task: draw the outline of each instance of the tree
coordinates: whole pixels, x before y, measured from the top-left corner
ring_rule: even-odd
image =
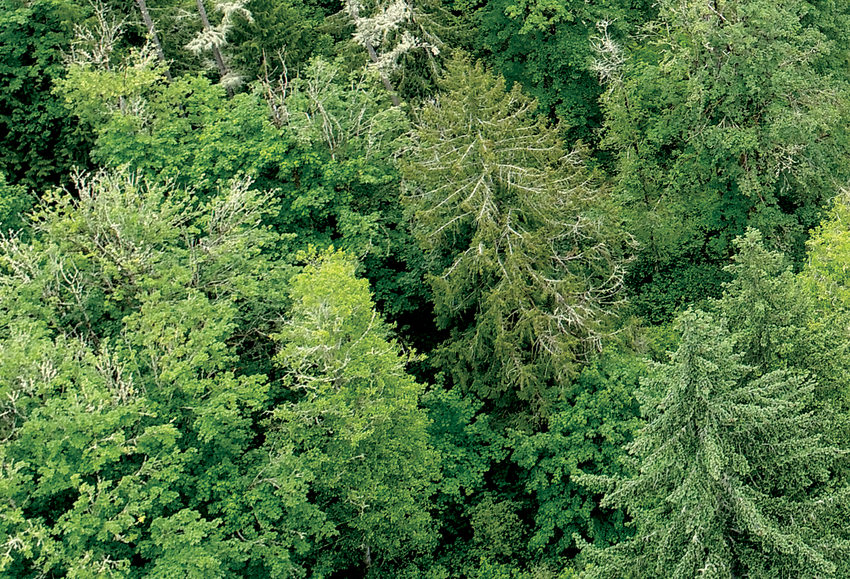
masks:
[[[240,19],[236,21],[230,35],[228,50],[232,57],[234,67],[242,72],[247,80],[277,76],[276,73],[284,73],[291,78],[295,77],[314,56],[332,57],[333,38],[325,17],[332,11],[340,8],[315,0],[251,0],[247,6],[252,15],[252,20]]]
[[[603,122],[598,100],[604,89],[594,68],[596,57],[595,47],[606,38],[620,43],[653,16],[654,9],[649,2],[610,0],[602,2],[530,0],[488,0],[476,13],[478,28],[476,46],[485,52],[487,61],[510,82],[519,82],[529,94],[540,102],[540,113],[560,120],[563,128],[571,138],[578,138],[595,143],[598,139],[597,131]]]
[[[847,554],[846,531],[838,521],[843,520],[848,489],[834,477],[847,452],[824,443],[821,434],[831,427],[812,411],[814,383],[802,373],[779,369],[759,376],[743,363],[724,320],[699,311],[688,311],[680,317],[681,343],[669,363],[659,365],[645,385],[650,420],[629,447],[640,469],[634,479],[608,480],[611,487],[602,504],[626,507],[636,528],[635,538],[606,549],[589,548],[586,577],[658,577],[694,577],[787,576],[804,577],[843,576]]]
[[[808,373],[816,378],[819,388],[816,394],[818,399],[840,405],[844,404],[848,378],[847,357],[848,340],[838,309],[827,312],[817,303],[819,298],[812,291],[808,274],[793,274],[786,257],[780,253],[765,248],[759,230],[748,229],[748,233],[732,242],[737,252],[725,270],[734,277],[724,285],[724,296],[715,304],[727,321],[745,363],[751,365],[755,373],[764,374],[774,370],[785,369]]]
[[[147,33],[147,38],[153,45],[156,51],[158,57],[161,63],[165,68],[164,74],[167,80],[171,80],[171,75],[168,69],[168,62],[165,56],[159,36],[154,22],[147,6],[146,0],[134,0],[141,14]]]
[[[52,338],[45,324],[18,319],[4,325],[4,338],[0,345],[4,394],[10,394],[11,407],[5,407],[0,458],[4,475],[0,493],[5,515],[0,523],[0,533],[4,546],[0,559],[0,572],[9,576],[34,577],[52,574],[129,573],[136,543],[144,541],[150,526],[180,506],[180,491],[187,457],[178,444],[181,434],[171,423],[155,423],[142,395],[134,387],[132,377],[102,352],[98,355],[74,338]],[[201,553],[189,546],[184,552],[190,558]],[[9,410],[16,419],[8,431]]]
[[[420,79],[406,81],[415,87],[410,92],[416,92],[415,84],[428,84],[438,73],[436,59],[444,45],[438,33],[441,28],[445,29],[448,16],[439,3],[425,1],[383,0],[364,2],[360,0],[345,0],[344,11],[354,26],[353,41],[366,49],[370,64],[379,74],[394,106],[400,106],[400,101],[391,77],[399,77],[406,60],[415,60],[417,56],[423,61],[416,72]],[[404,75],[399,80],[405,82]]]
[[[416,323],[414,312],[423,307],[424,291],[408,264],[422,258],[403,225],[398,199],[399,173],[394,160],[410,124],[403,109],[391,106],[375,73],[364,68],[346,74],[340,64],[314,58],[299,77],[254,87],[254,91],[226,98],[223,89],[202,77],[185,75],[166,83],[152,51],[138,51],[109,70],[73,65],[61,90],[74,112],[91,124],[97,138],[91,154],[96,161],[112,169],[126,166],[156,180],[172,179],[180,187],[190,187],[203,199],[216,195],[218,184],[240,174],[253,179],[253,188],[275,191],[277,214],[266,213],[265,222],[281,233],[281,244],[294,250],[334,244],[355,254],[369,271],[381,308],[391,316],[403,316],[406,324]]]
[[[808,245],[808,258],[805,266],[798,276],[798,283],[802,286],[801,291],[808,297],[810,310],[808,329],[804,336],[811,340],[807,352],[810,370],[822,376],[829,376],[831,385],[830,393],[837,404],[846,407],[848,389],[850,385],[850,362],[848,332],[850,325],[850,284],[847,275],[847,265],[850,261],[850,233],[846,225],[850,212],[850,202],[847,191],[843,190],[834,198],[829,212],[819,226],[813,230]]]
[[[449,62],[440,99],[424,108],[414,128],[413,142],[402,164],[412,231],[424,250],[438,325],[451,333],[436,356],[458,386],[475,391],[507,412],[514,412],[518,399],[524,408],[539,413],[556,400],[584,353],[597,347],[618,304],[628,238],[621,230],[591,172],[584,167],[581,151],[565,153],[555,131],[533,115],[535,103],[516,86],[506,93],[504,80],[461,58]]]
[[[428,554],[437,540],[427,505],[433,482],[439,475],[437,457],[427,438],[428,418],[417,404],[424,388],[405,371],[411,358],[390,335],[390,329],[373,307],[366,280],[355,278],[355,263],[341,252],[328,252],[308,265],[292,280],[290,294],[293,304],[289,318],[277,338],[282,348],[276,359],[285,373],[284,383],[293,391],[293,399],[275,409],[269,447],[292,445],[312,483],[315,503],[334,527],[333,547],[315,545],[307,556],[312,573],[321,576],[333,572],[352,573],[354,569],[390,574],[390,569],[402,569],[414,553]]]
[[[850,259],[850,233],[846,225],[850,212],[850,190],[842,189],[833,199],[830,210],[818,227],[813,230],[811,238],[808,243],[808,257],[803,276],[807,281],[811,292],[820,305],[820,313],[844,311],[850,306],[850,282],[846,265]]]
[[[73,24],[87,17],[87,10],[75,3],[58,0],[23,2],[16,0],[4,0],[0,5],[0,84],[5,87],[0,96],[0,170],[11,184],[22,184],[39,192],[58,184],[73,164],[85,164],[89,137],[73,117],[69,117],[59,98],[52,94],[53,84],[64,76],[63,52],[68,52],[73,35]]]
[[[273,488],[261,475],[269,466],[269,453],[262,452],[261,417],[271,411],[274,401],[269,379],[256,371],[269,369],[271,325],[281,318],[286,302],[283,292],[290,269],[265,254],[275,237],[260,223],[263,213],[271,210],[269,197],[239,182],[229,183],[207,203],[197,204],[187,192],[126,174],[103,173],[76,177],[77,200],[55,194],[37,211],[31,241],[5,237],[0,245],[0,394],[0,454],[5,475],[0,494],[10,516],[2,521],[2,570],[20,577],[101,573],[202,577],[244,573],[248,576],[283,576],[300,570],[289,555],[304,547],[305,537],[326,536],[322,515],[309,504],[307,482],[291,478]],[[287,460],[279,449],[276,465]]]
[[[816,337],[809,335],[808,322],[811,315],[809,300],[781,253],[768,251],[763,245],[761,232],[749,228],[747,233],[733,242],[733,246],[738,250],[730,265],[725,268],[733,277],[725,286],[724,295],[719,304],[734,333],[745,363],[751,365],[760,373],[789,366],[800,368],[816,353],[806,347]]]
[[[769,246],[787,252],[797,264],[803,261],[806,232],[818,222],[820,208],[847,176],[844,160],[850,145],[841,129],[847,114],[847,71],[836,39],[844,36],[848,20],[845,8],[820,2],[661,2],[658,20],[647,28],[647,40],[628,50],[604,97],[606,144],[617,157],[616,193],[643,248],[628,280],[640,312],[655,319],[703,296],[719,296],[723,279],[721,263],[732,254],[731,241],[749,226],[760,228]]]
[[[238,19],[252,20],[252,16],[246,7],[247,0],[239,0],[232,2],[216,2],[215,9],[223,14],[217,25],[213,26],[210,21],[206,8],[204,0],[196,0],[196,8],[203,28],[185,47],[198,56],[209,51],[213,56],[215,66],[219,74],[220,82],[225,88],[229,96],[233,96],[235,88],[241,84],[241,77],[233,71],[229,63],[229,58],[222,52],[222,48],[227,45],[227,37]]]
[[[34,200],[22,185],[15,186],[8,183],[5,175],[0,172],[0,233],[6,234],[11,230],[19,230],[25,226],[23,216],[32,206]]]
[[[630,475],[625,448],[641,424],[639,406],[635,396],[639,378],[646,374],[646,361],[618,344],[618,349],[611,348],[583,367],[582,372],[570,386],[564,400],[555,405],[546,429],[532,433],[513,432],[510,436],[511,460],[521,468],[518,477],[526,494],[522,510],[534,513],[527,550],[535,559],[543,561],[556,568],[566,559],[574,557],[577,550],[575,536],[600,544],[613,544],[631,535],[624,511],[599,507],[601,496],[575,480],[586,474],[614,476]]]

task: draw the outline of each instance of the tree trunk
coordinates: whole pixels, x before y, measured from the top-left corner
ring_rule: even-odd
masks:
[[[146,4],[146,0],[135,0],[140,11],[149,36],[155,47],[158,57],[165,67],[165,76],[170,81],[173,79],[159,39],[152,19],[149,12]]]
[[[229,74],[229,70],[225,63],[221,52],[218,46],[212,45],[212,51],[216,65],[220,74],[220,78],[223,79]],[[211,27],[206,10],[204,5],[203,0],[196,0],[196,3],[201,20],[205,31],[210,31],[212,27]],[[233,97],[233,91],[229,86],[225,86],[225,88],[229,97]]]
[[[381,71],[381,77],[386,90],[389,92],[393,105],[397,107],[401,104],[388,77]],[[366,48],[373,63],[378,63],[378,56],[371,43],[366,40]]]
[[[393,104],[393,106],[399,106],[400,102],[391,82],[385,73],[381,70],[380,74],[384,85],[389,94]],[[347,5],[350,15],[356,26],[359,19],[359,11],[357,6],[355,3],[348,1]],[[379,59],[377,54],[373,46],[369,40],[365,40],[365,46],[372,62],[377,63]]]

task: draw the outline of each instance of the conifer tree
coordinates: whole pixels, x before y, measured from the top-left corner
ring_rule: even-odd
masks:
[[[452,333],[439,354],[456,382],[508,407],[516,398],[536,409],[547,407],[584,352],[597,346],[620,297],[626,239],[609,209],[594,177],[584,165],[581,151],[565,152],[557,132],[534,115],[535,103],[516,86],[506,92],[504,80],[460,58],[450,62],[442,86],[444,93],[422,111],[413,134],[414,141],[404,167],[413,233],[425,251],[438,324]]]
[[[607,549],[590,548],[586,577],[808,577],[843,576],[849,546],[840,522],[846,515],[847,488],[837,485],[833,472],[843,463],[846,452],[822,442],[823,422],[812,410],[814,383],[799,373],[779,370],[758,376],[742,362],[723,320],[699,311],[688,311],[680,317],[681,343],[668,364],[659,365],[645,385],[650,401],[650,421],[630,446],[640,469],[633,479],[617,481],[602,504],[626,507],[636,528],[635,538]]]
[[[785,255],[765,248],[762,235],[758,230],[749,229],[746,234],[732,242],[737,252],[725,270],[735,277],[724,285],[724,296],[715,304],[727,321],[744,362],[751,365],[757,374],[764,374],[776,369],[785,369],[811,373],[819,385],[817,399],[843,405],[850,373],[846,327],[840,307],[824,308],[818,305],[818,298],[811,290],[811,271],[797,275],[793,273]]]
[[[218,25],[213,26],[210,22],[208,14],[203,0],[196,0],[196,5],[203,30],[185,47],[196,54],[202,54],[208,51],[213,55],[215,66],[220,76],[220,81],[231,96],[233,89],[241,83],[241,78],[231,68],[226,57],[221,50],[227,43],[227,34],[233,27],[233,22],[238,16],[249,20],[253,17],[245,7],[246,1],[216,3],[216,9],[222,13],[222,18]]]

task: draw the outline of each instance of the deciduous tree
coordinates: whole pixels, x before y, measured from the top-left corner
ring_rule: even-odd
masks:
[[[276,358],[286,375],[285,383],[296,396],[275,410],[270,447],[292,445],[310,476],[316,505],[335,528],[332,546],[315,545],[307,556],[313,573],[321,575],[334,571],[352,573],[358,568],[389,574],[392,568],[403,570],[413,555],[430,552],[437,538],[428,508],[428,498],[439,475],[437,457],[427,438],[428,417],[417,405],[424,388],[405,371],[410,357],[390,335],[390,329],[372,305],[367,280],[355,278],[355,263],[342,253],[329,251],[293,279],[291,287],[292,311],[279,336],[281,351]]]

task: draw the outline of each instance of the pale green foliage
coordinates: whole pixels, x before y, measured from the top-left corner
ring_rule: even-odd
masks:
[[[243,180],[228,184],[204,206],[183,191],[125,174],[101,173],[76,177],[77,199],[53,196],[36,215],[33,242],[5,238],[0,255],[0,392],[5,396],[0,412],[0,455],[10,481],[0,489],[12,515],[2,521],[2,542],[11,546],[0,563],[10,576],[28,576],[25,572],[79,576],[128,572],[132,567],[149,576],[222,577],[235,562],[254,565],[261,575],[281,575],[298,570],[288,558],[298,539],[289,529],[316,535],[323,523],[307,503],[307,486],[296,480],[271,492],[257,481],[267,461],[254,454],[256,415],[269,409],[269,385],[264,376],[251,374],[251,349],[259,348],[286,304],[283,282],[288,269],[276,266],[263,253],[273,236],[258,224],[264,212],[270,210],[268,196],[250,189]]]
[[[256,259],[274,237],[264,228],[258,227],[261,215],[273,209],[267,194],[250,189],[248,181],[238,179],[229,184],[201,210],[193,208],[194,200],[184,192],[124,173],[101,173],[76,177],[78,200],[56,194],[37,216],[34,229],[46,242],[31,249],[11,239],[2,258],[25,286],[40,292],[40,300],[52,309],[52,313],[67,331],[91,338],[116,334],[108,327],[116,323],[145,296],[158,295],[165,299],[186,299],[197,291],[215,302],[238,301],[244,308],[260,306],[264,301],[274,299],[275,292],[261,286],[269,280],[280,277],[281,273],[270,270],[265,259]],[[256,324],[268,323],[257,319]]]
[[[360,171],[376,170],[401,147],[401,136],[408,130],[408,121],[402,109],[383,106],[383,97],[377,89],[377,75],[364,69],[346,75],[340,64],[314,58],[301,76],[286,83],[279,95],[282,99],[273,113],[280,123],[293,131],[302,145],[306,147],[326,146],[333,160],[360,159]]]
[[[75,109],[97,111],[91,120],[98,138],[91,157],[108,167],[128,167],[149,178],[173,180],[179,186],[192,188],[202,200],[214,196],[219,183],[242,174],[257,180],[252,188],[272,191],[277,202],[263,214],[263,221],[288,234],[280,237],[298,248],[336,244],[364,261],[378,290],[378,299],[392,311],[407,309],[423,292],[404,262],[418,254],[404,229],[398,226],[401,216],[398,200],[398,172],[393,162],[409,127],[405,112],[399,107],[390,107],[373,71],[345,72],[340,63],[315,58],[297,78],[261,83],[252,91],[227,99],[223,90],[203,78],[184,76],[167,83],[158,81],[140,85],[139,100],[145,104],[142,114],[108,109],[97,95],[74,91]],[[109,71],[91,70],[92,84],[109,86]]]
[[[164,82],[167,68],[157,57],[153,46],[145,44],[128,52],[117,50],[124,34],[125,22],[100,2],[92,4],[95,15],[91,21],[75,27],[76,34],[72,44],[66,76],[57,82],[54,91],[63,97],[69,109],[79,118],[95,127],[111,115],[118,113],[147,119],[145,92],[158,82]]]
[[[850,380],[846,323],[846,316],[839,307],[824,307],[824,300],[828,293],[812,292],[813,269],[795,276],[782,253],[766,250],[758,230],[749,229],[746,235],[732,242],[738,252],[726,270],[735,277],[724,286],[724,296],[716,303],[728,323],[744,362],[751,365],[756,373],[762,374],[779,369],[792,369],[808,372],[817,379],[819,399],[843,405]],[[817,249],[812,250],[810,261],[815,260]]]
[[[426,253],[439,326],[452,330],[452,338],[441,351],[456,382],[496,399],[508,391],[539,410],[552,401],[584,352],[598,346],[606,331],[606,324],[619,302],[627,237],[617,227],[616,217],[606,213],[605,199],[591,173],[584,166],[580,151],[565,153],[556,131],[534,115],[535,103],[516,86],[506,93],[504,80],[462,59],[449,63],[440,98],[423,109],[414,129],[413,143],[403,164],[413,233]]]
[[[313,481],[316,505],[335,526],[333,549],[316,548],[313,572],[320,576],[335,568],[357,565],[384,567],[418,552],[428,552],[436,539],[426,501],[435,475],[437,458],[426,437],[427,418],[417,406],[423,387],[405,372],[410,358],[389,335],[389,328],[372,306],[367,280],[355,278],[355,262],[341,253],[327,252],[291,281],[292,312],[278,337],[282,348],[276,359],[286,374],[285,383],[298,394],[293,402],[284,404],[275,410],[273,445],[292,444]]]
[[[87,577],[89,573],[126,572],[133,552],[126,545],[141,539],[145,532],[144,520],[154,521],[179,501],[179,493],[174,490],[184,459],[176,443],[181,434],[170,424],[151,425],[152,414],[127,375],[122,375],[104,353],[96,354],[77,340],[62,338],[51,339],[44,325],[20,320],[5,326],[11,336],[0,343],[0,367],[5,383],[18,385],[12,392],[15,423],[0,447],[4,472],[1,501],[9,514],[0,521],[0,537],[7,548],[0,559],[0,570],[13,577],[29,568],[45,573],[58,572]],[[41,518],[23,513],[43,513]]]
[[[225,577],[223,561],[227,554],[226,546],[223,544],[218,521],[204,521],[196,511],[185,509],[170,516],[157,519],[151,526],[151,538],[149,543],[142,546],[142,552],[155,561],[147,576],[158,579],[201,579]]]
[[[647,383],[649,422],[629,447],[639,463],[639,475],[629,480],[616,480],[602,504],[625,506],[633,518],[637,531],[635,538],[605,550],[590,548],[587,577],[656,577],[689,578],[702,575],[714,577],[839,576],[847,555],[846,532],[833,523],[845,516],[846,488],[834,489],[836,471],[847,453],[822,442],[825,422],[812,411],[814,384],[801,374],[780,370],[759,376],[743,363],[724,321],[704,313],[688,311],[680,318],[681,344],[669,363],[658,366]]]
[[[850,386],[850,306],[850,279],[847,272],[850,261],[850,229],[847,224],[850,214],[850,204],[846,190],[842,190],[834,199],[829,214],[813,232],[808,244],[808,259],[805,266],[798,276],[798,282],[808,299],[809,309],[808,331],[804,333],[801,341],[809,340],[808,356],[812,371],[831,378],[831,391],[836,402],[843,407],[848,402],[847,393]]]
[[[75,63],[69,67],[66,77],[57,83],[57,90],[64,98],[67,106],[84,121],[97,122],[102,118],[117,113],[133,115],[144,119],[146,114],[146,102],[142,95],[155,83],[163,81],[165,69],[157,62],[155,52],[147,47],[132,51],[126,59],[108,68],[97,68],[88,63]]]
[[[826,310],[843,311],[850,309],[850,242],[850,191],[843,189],[833,200],[831,210],[819,227],[814,230],[808,245],[809,252],[804,275],[809,282],[812,293]]]

